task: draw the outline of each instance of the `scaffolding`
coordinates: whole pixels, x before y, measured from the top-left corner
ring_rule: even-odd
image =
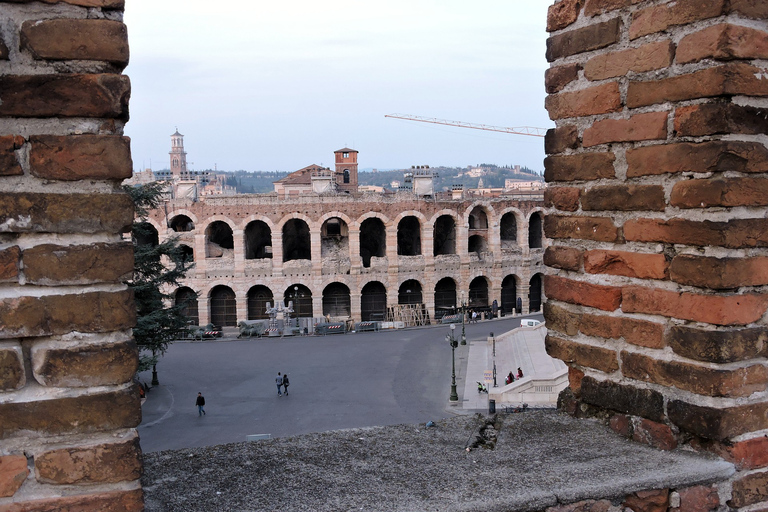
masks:
[[[402,322],[407,327],[429,325],[430,321],[427,309],[423,303],[415,304],[401,304],[387,307],[387,321],[392,322]]]

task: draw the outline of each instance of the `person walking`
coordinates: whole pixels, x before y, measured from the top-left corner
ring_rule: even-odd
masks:
[[[278,372],[276,379],[275,379],[277,387],[277,392],[278,396],[282,396],[281,387],[282,389],[283,382],[283,378],[280,372]]]
[[[287,373],[283,375],[283,383],[284,393],[287,397],[288,394],[288,391],[289,381]]]
[[[196,399],[196,405],[198,408],[198,412],[199,416],[205,415],[206,413],[204,409],[205,401],[205,399],[200,392],[199,392]]]

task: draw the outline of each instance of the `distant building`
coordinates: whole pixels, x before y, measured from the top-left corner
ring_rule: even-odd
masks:
[[[358,151],[348,148],[343,148],[334,152],[335,170],[313,164],[298,170],[273,183],[275,193],[284,197],[314,193],[323,193],[334,192],[355,193],[358,189]]]
[[[510,179],[505,179],[505,190],[533,191],[540,191],[546,189],[546,183],[542,181],[534,180],[529,181]]]

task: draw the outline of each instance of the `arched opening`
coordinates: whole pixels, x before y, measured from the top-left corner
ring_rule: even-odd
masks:
[[[398,295],[398,304],[418,304],[423,303],[422,288],[421,283],[415,280],[408,280],[403,282],[399,288]]]
[[[350,183],[350,173],[348,169],[345,169],[343,172],[343,183],[346,184]]]
[[[414,216],[406,216],[398,223],[397,232],[397,254],[403,256],[410,256],[421,255],[421,237],[419,220]]]
[[[177,215],[171,219],[170,224],[171,229],[175,232],[188,232],[193,231],[195,227],[193,222],[188,216],[184,215]]]
[[[321,256],[324,258],[334,258],[336,259],[349,257],[349,231],[347,223],[342,219],[338,217],[333,217],[326,220],[321,227]]]
[[[194,250],[189,246],[185,244],[179,244],[177,247],[177,253],[180,260],[179,263],[184,264],[190,263],[194,262]]]
[[[384,257],[386,253],[386,235],[384,223],[378,218],[372,217],[363,221],[360,228],[360,254],[362,261],[364,267],[370,267],[372,257]]]
[[[199,317],[197,293],[189,287],[182,287],[176,290],[174,300],[174,304],[180,307],[180,311],[181,315],[185,316],[190,324],[195,325],[199,325]]]
[[[206,228],[206,258],[219,258],[227,255],[231,257],[231,252],[229,254],[225,251],[231,251],[234,249],[234,242],[232,229],[226,222],[220,221],[214,221]]]
[[[325,316],[346,318],[351,316],[351,305],[350,292],[348,287],[341,283],[330,283],[323,291],[323,296],[322,300],[323,308],[323,315]]]
[[[468,240],[468,253],[478,253],[487,252],[488,246],[486,239],[480,235],[471,235]]]
[[[517,220],[515,214],[512,212],[508,212],[502,216],[500,223],[500,231],[501,249],[510,249],[518,246],[517,233]]]
[[[476,206],[470,213],[468,220],[469,230],[488,230],[488,221],[487,214],[484,208],[480,206]]]
[[[435,286],[435,318],[439,320],[441,318],[445,315],[454,313],[456,310],[456,283],[452,278],[446,277],[437,282]]]
[[[247,320],[269,319],[270,317],[266,311],[267,303],[273,304],[273,295],[270,289],[262,285],[255,285],[247,293]]]
[[[210,295],[210,313],[211,322],[216,326],[220,327],[237,325],[236,298],[234,291],[229,287],[222,285],[218,285],[211,290]]]
[[[528,242],[529,248],[542,248],[542,240],[543,236],[542,231],[542,218],[540,212],[535,212],[530,216],[529,223],[529,231]]]
[[[310,318],[313,317],[312,298],[312,294],[309,288],[301,284],[294,284],[285,290],[283,301],[284,306],[288,306],[290,301],[293,301],[294,317]]]
[[[385,316],[387,304],[387,296],[386,287],[380,282],[374,281],[366,284],[361,291],[361,321],[379,320],[383,320]]]
[[[147,222],[140,222],[142,223],[137,223],[133,226],[132,235],[135,244],[140,247],[145,247],[152,248],[159,245],[159,236],[157,231],[151,223]]]
[[[503,279],[501,289],[501,310],[504,315],[512,314],[515,309],[517,301],[517,278],[513,275],[508,275]]]
[[[486,278],[482,276],[479,276],[471,281],[469,288],[469,298],[468,307],[473,308],[484,308],[489,306],[488,282]]]
[[[283,227],[282,231],[283,253],[283,262],[302,259],[307,260],[311,260],[311,248],[310,231],[306,221],[299,219],[290,219]]]
[[[529,312],[537,312],[541,310],[541,306],[543,291],[543,283],[541,274],[536,274],[530,279],[529,294]]]
[[[452,254],[456,254],[456,226],[454,218],[449,215],[441,215],[435,222],[434,227],[433,240],[434,256]]]
[[[245,240],[245,259],[259,259],[272,258],[272,236],[270,227],[264,221],[253,221],[247,225],[244,232]]]

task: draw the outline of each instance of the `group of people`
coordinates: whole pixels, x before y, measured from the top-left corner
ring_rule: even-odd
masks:
[[[509,384],[513,383],[516,379],[520,379],[524,377],[522,369],[518,367],[516,377],[511,370],[505,380],[505,384]]]
[[[288,396],[289,379],[287,373],[281,375],[281,372],[278,372],[276,379],[275,379],[277,387],[277,392],[278,396],[282,396],[284,389],[284,394]],[[283,388],[283,390],[280,389]]]

